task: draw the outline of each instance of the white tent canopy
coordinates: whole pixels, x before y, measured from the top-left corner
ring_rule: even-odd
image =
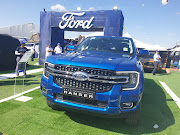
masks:
[[[158,50],[161,51],[167,51],[167,49],[166,48],[156,44],[154,45],[149,44],[145,43],[142,42],[137,40],[130,36],[128,32],[126,33],[125,34],[124,32],[123,37],[128,37],[133,38],[135,45],[137,48],[141,48],[152,51]]]
[[[180,47],[177,47],[171,50],[172,51],[180,51]]]
[[[95,32],[88,35],[85,35],[85,37],[96,36],[104,36],[104,32]]]

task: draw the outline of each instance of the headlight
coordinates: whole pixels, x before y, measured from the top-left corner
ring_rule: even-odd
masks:
[[[45,66],[47,67],[47,66],[51,68],[54,68],[55,66],[55,65],[51,63],[45,62]]]
[[[129,79],[128,83],[122,84],[121,87],[122,85],[122,90],[133,90],[137,89],[137,88],[139,84],[139,72],[133,71],[117,71],[116,74],[119,75],[128,76],[129,78]]]
[[[49,67],[50,68],[54,68],[55,66],[55,65],[51,63],[45,62],[44,65],[44,72],[43,73],[44,77],[49,78],[50,73],[48,72],[52,71],[47,68]]]

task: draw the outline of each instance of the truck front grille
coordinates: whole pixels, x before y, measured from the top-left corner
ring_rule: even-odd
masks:
[[[78,72],[76,71],[84,72],[91,75],[107,76],[113,76],[115,74],[114,71],[110,70],[97,69],[93,68],[83,67],[74,66],[64,65],[56,65],[55,68],[56,70],[68,72]]]
[[[72,88],[79,89],[83,90],[90,91],[100,92],[109,91],[111,90],[113,85],[108,83],[90,82],[92,81],[80,81],[72,79],[61,77],[54,76],[53,78],[54,82],[55,83],[63,87],[64,88]]]
[[[52,65],[48,66],[46,66],[44,73],[46,75],[52,75],[53,77],[53,81],[58,85],[63,87],[64,88],[73,88],[81,90],[85,90],[89,91],[100,92],[110,91],[112,89],[113,85],[118,84],[128,83],[129,81],[129,76],[125,74],[123,75],[118,76],[115,71],[111,70],[103,69],[92,68],[86,67],[82,67],[66,65],[54,65],[53,67],[49,67]],[[79,79],[73,75],[80,72],[86,74],[87,76],[85,80]]]

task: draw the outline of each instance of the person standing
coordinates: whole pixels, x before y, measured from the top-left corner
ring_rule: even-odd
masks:
[[[61,48],[60,43],[58,43],[54,50],[54,53],[57,54],[61,54],[62,52],[62,46]]]
[[[46,46],[46,55],[45,59],[49,58],[48,57],[52,55],[53,49],[52,50],[50,43],[47,48]]]
[[[20,41],[21,46],[17,47],[15,51],[15,55],[17,56],[16,60],[17,62],[16,69],[15,73],[16,71],[16,76],[19,77],[19,67],[23,65],[20,65],[19,62],[20,60],[24,54],[28,49],[25,47],[25,41]],[[26,75],[26,71],[24,68],[24,75]]]
[[[166,64],[166,73],[169,74],[170,74],[170,70],[171,62],[175,53],[175,51],[169,51],[168,54],[168,56]]]
[[[157,50],[153,57],[154,59],[154,68],[152,72],[152,76],[153,74],[154,76],[157,71],[157,69],[161,59],[161,56],[159,55],[159,51]]]
[[[31,49],[32,52],[34,52],[32,56],[31,57],[31,61],[34,61],[35,49],[35,44],[32,44]]]

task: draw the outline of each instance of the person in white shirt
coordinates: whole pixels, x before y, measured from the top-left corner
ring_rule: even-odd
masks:
[[[159,55],[159,51],[156,51],[156,52],[153,57],[154,59],[154,68],[152,72],[152,75],[155,75],[156,72],[161,59],[161,56]]]
[[[61,54],[62,52],[62,46],[61,48],[60,43],[58,43],[54,50],[54,53],[57,54]]]
[[[52,50],[51,45],[48,45],[48,47],[46,47],[46,58],[45,56],[46,59],[50,56],[52,55],[53,49]]]
[[[34,61],[34,57],[35,49],[35,44],[32,44],[31,52],[34,52],[32,56],[31,57],[31,61]]]

